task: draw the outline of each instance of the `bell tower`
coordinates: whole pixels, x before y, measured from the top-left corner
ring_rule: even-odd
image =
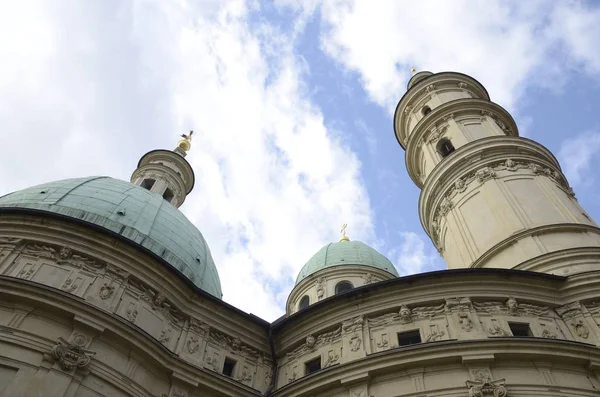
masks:
[[[136,169],[131,176],[131,183],[144,187],[148,190],[162,195],[165,200],[177,208],[181,206],[185,200],[186,196],[192,191],[194,185],[195,177],[192,167],[185,159],[186,154],[191,148],[191,141],[193,134],[193,130],[188,134],[183,134],[176,147],[173,151],[160,149],[151,151],[145,154],[140,160]]]
[[[431,73],[414,71],[407,90],[399,102],[394,115],[395,137],[406,152],[406,165],[411,179],[420,188],[419,213],[422,225],[449,268],[487,267],[520,269],[564,275],[600,269],[600,229],[579,204],[554,155],[539,143],[519,136],[517,125],[505,109],[491,101],[486,89],[472,77],[456,72]]]

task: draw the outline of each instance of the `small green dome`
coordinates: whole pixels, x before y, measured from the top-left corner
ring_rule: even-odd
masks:
[[[400,276],[393,264],[384,256],[374,249],[359,241],[343,241],[335,243],[330,243],[320,249],[304,266],[300,271],[296,280],[296,285],[305,278],[323,269],[330,267],[344,265],[360,265],[378,268],[388,272],[397,277]]]
[[[161,195],[149,191],[131,183],[107,177],[88,177],[56,181],[32,187],[0,197],[0,209],[19,208],[50,212],[96,225],[113,232],[145,248],[164,260],[203,290],[216,297],[221,298],[222,294],[219,276],[207,244],[199,230],[176,208],[164,200]]]

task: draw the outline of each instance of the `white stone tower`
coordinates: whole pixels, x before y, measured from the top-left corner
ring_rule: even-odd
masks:
[[[146,189],[159,194],[167,201],[177,208],[182,205],[186,197],[193,189],[195,178],[193,170],[190,164],[184,158],[191,147],[191,141],[193,134],[193,130],[188,134],[183,134],[181,139],[173,151],[160,149],[151,151],[145,154],[140,160],[136,169],[131,176],[131,183],[144,187]]]
[[[473,267],[509,268],[544,272],[563,275],[600,269],[600,230],[579,204],[556,159],[550,151],[538,143],[519,136],[517,127],[509,112],[491,101],[485,88],[470,76],[453,72],[434,73],[420,72],[414,74],[408,84],[408,89],[396,108],[394,119],[395,134],[400,144],[406,151],[406,164],[410,177],[420,189],[419,214],[423,227],[450,268]]]

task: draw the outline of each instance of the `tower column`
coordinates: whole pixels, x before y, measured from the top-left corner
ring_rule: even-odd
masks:
[[[534,141],[519,137],[517,126],[508,112],[490,100],[485,88],[473,78],[459,73],[439,73],[421,72],[414,75],[396,110],[394,124],[397,139],[406,152],[406,165],[412,180],[422,190],[419,202],[419,213],[423,227],[450,268],[479,267],[503,267],[562,274],[600,269],[600,230],[579,204],[556,159],[549,150]]]

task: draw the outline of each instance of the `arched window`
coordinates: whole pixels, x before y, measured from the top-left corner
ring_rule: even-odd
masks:
[[[310,299],[308,295],[306,295],[302,297],[299,303],[299,310],[301,310],[309,306],[310,303]]]
[[[335,295],[349,291],[352,289],[353,289],[353,284],[347,281],[342,281],[338,283],[335,288]]]
[[[151,190],[154,184],[155,184],[155,180],[153,179],[147,178],[149,179],[144,179],[141,184],[141,187],[145,188],[143,189]]]
[[[451,142],[448,138],[443,138],[438,142],[437,146],[437,150],[440,154],[442,157],[446,157],[455,150],[455,149]]]
[[[425,116],[431,112],[433,110],[428,106],[424,106],[421,111],[423,116]]]

